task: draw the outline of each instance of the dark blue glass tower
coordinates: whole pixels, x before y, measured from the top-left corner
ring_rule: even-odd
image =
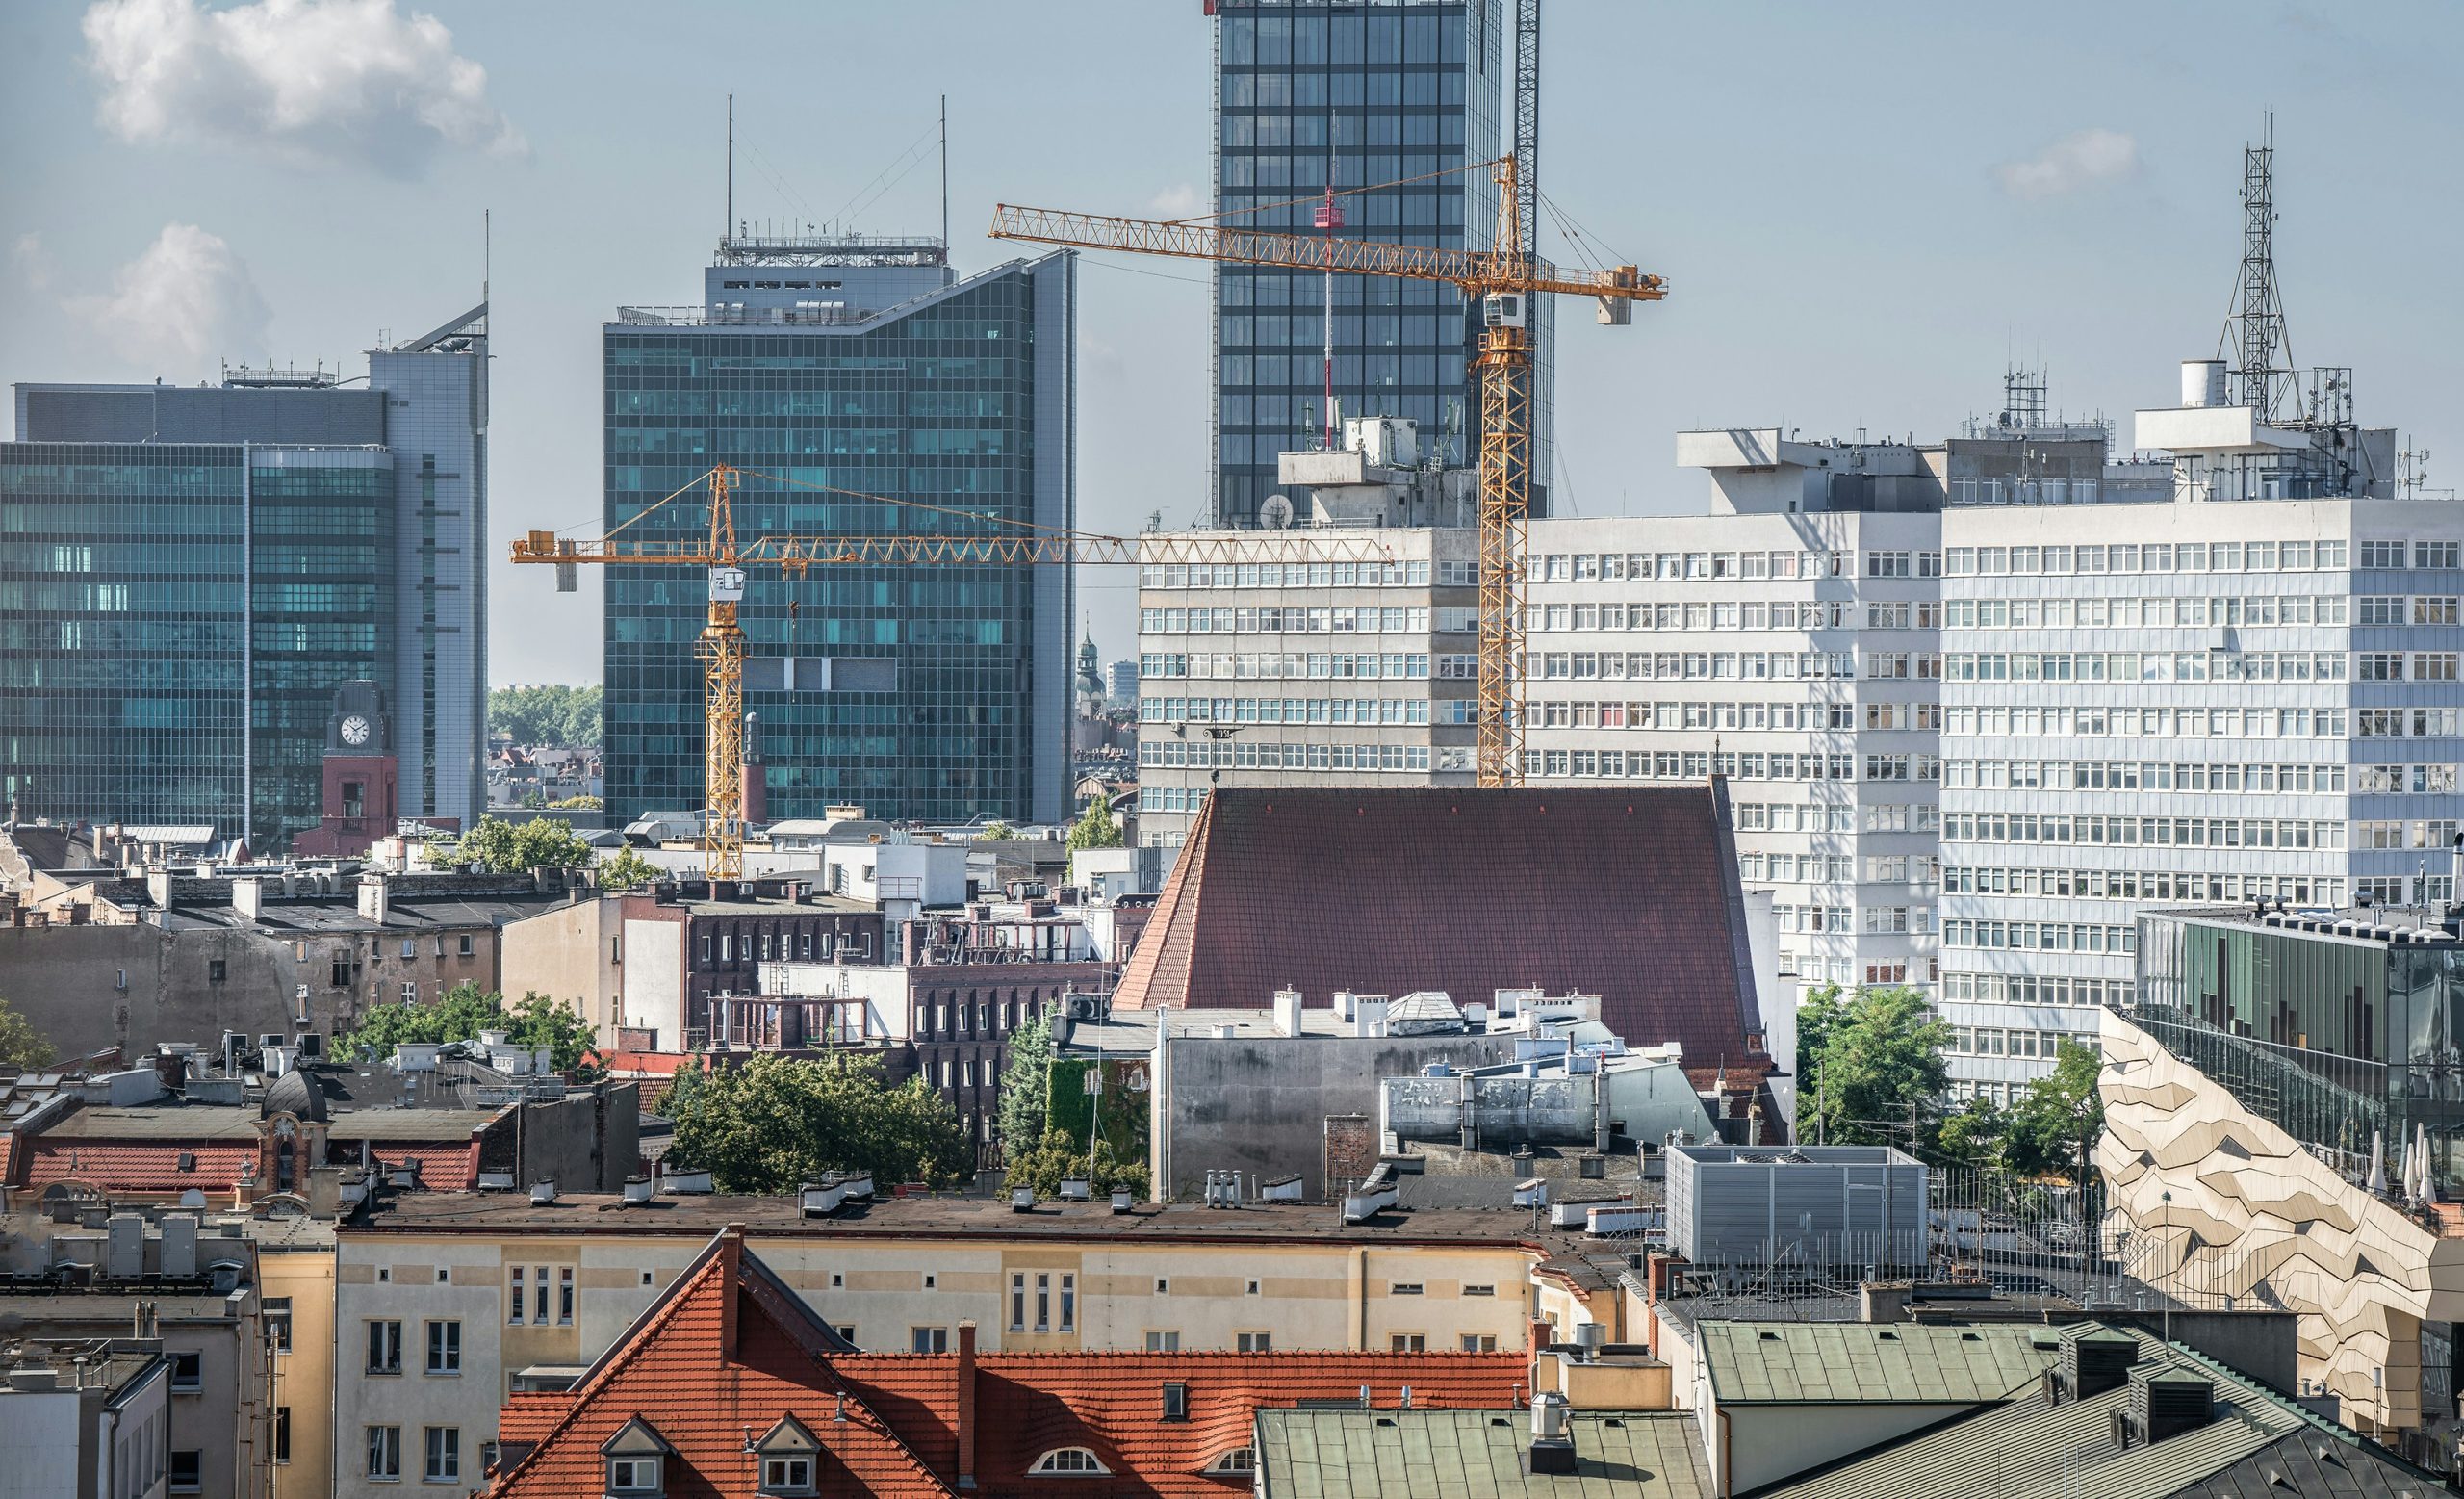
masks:
[[[733,241],[706,272],[705,303],[684,309],[628,308],[604,329],[606,525],[635,541],[705,536],[709,519],[699,489],[643,515],[722,460],[745,471],[732,504],[737,535],[944,531],[1015,533],[1017,526],[1070,527],[1074,503],[1074,259],[1066,252],[954,280],[937,242]],[[757,717],[771,818],[821,817],[831,804],[860,803],[874,817],[960,823],[975,817],[1051,821],[1066,815],[1071,582],[1064,566],[817,567],[801,579],[757,565],[738,613],[749,641],[746,710]],[[706,616],[706,578],[691,568],[609,567],[604,608],[605,793],[611,818],[703,806],[703,684],[693,647]]]
[[[1511,88],[1511,14],[1501,0],[1217,0],[1216,197],[1226,225],[1422,246],[1488,248],[1494,237],[1498,192],[1485,164],[1506,153],[1505,102]],[[1216,268],[1216,516],[1223,525],[1254,525],[1259,502],[1276,489],[1276,454],[1318,445],[1324,426],[1325,276],[1228,265]],[[1410,417],[1450,464],[1476,462],[1478,411],[1465,371],[1476,344],[1458,292],[1445,284],[1342,274],[1333,278],[1334,395],[1344,414]],[[1550,313],[1537,306],[1532,513],[1545,515],[1553,465]],[[1402,184],[1338,199],[1346,222],[1332,231],[1318,228],[1319,201],[1331,175],[1336,192],[1387,183]]]

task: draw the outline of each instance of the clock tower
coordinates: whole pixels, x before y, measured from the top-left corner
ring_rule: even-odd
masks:
[[[293,852],[303,856],[352,857],[363,853],[377,840],[393,833],[397,825],[398,770],[389,712],[382,688],[373,681],[354,680],[338,686],[327,723],[322,759],[321,824],[294,838]]]

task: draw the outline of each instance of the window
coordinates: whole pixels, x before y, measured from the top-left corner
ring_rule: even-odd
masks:
[[[1254,1296],[1261,1294],[1261,1281],[1255,1279],[1250,1279],[1245,1281],[1245,1294]]]
[[[1169,1280],[1165,1278],[1158,1278],[1155,1281],[1155,1294],[1160,1295],[1169,1294]]]
[[[426,1325],[426,1352],[425,1372],[430,1375],[455,1375],[461,1373],[461,1332],[459,1320],[429,1321]]]
[[[813,1463],[809,1457],[794,1456],[790,1457],[768,1457],[763,1460],[761,1493],[775,1495],[804,1495],[813,1492]]]
[[[661,1461],[657,1457],[611,1459],[609,1462],[608,1488],[613,1495],[655,1494],[661,1490],[660,1471]]]
[[[424,1431],[425,1462],[424,1472],[424,1481],[432,1483],[453,1482],[459,1478],[459,1429],[454,1427],[426,1427]]]
[[[1147,1330],[1144,1334],[1144,1348],[1147,1353],[1176,1353],[1179,1348],[1179,1331],[1175,1330]]]
[[[1189,1412],[1188,1397],[1189,1387],[1185,1382],[1165,1382],[1162,1387],[1162,1419],[1168,1422],[1187,1421]]]
[[[170,1353],[170,1389],[175,1394],[197,1393],[203,1386],[201,1352],[188,1351]]]
[[[168,1456],[168,1483],[170,1491],[177,1493],[200,1492],[202,1486],[202,1456],[199,1450],[173,1450]]]
[[[1392,1282],[1390,1286],[1390,1296],[1419,1296],[1424,1294],[1424,1284],[1419,1282]]]
[[[1065,1273],[1060,1277],[1060,1314],[1059,1331],[1069,1331],[1074,1330],[1075,1293],[1075,1275]]]
[[[217,959],[208,961],[208,977],[210,983],[220,983],[225,981],[227,974],[227,964],[225,960]]]
[[[1425,1353],[1426,1338],[1423,1333],[1397,1333],[1390,1336],[1390,1351],[1396,1353]]]
[[[262,1305],[261,1316],[270,1345],[274,1353],[287,1354],[292,1351],[292,1299],[287,1297],[265,1299]]]
[[[1271,1351],[1271,1334],[1266,1331],[1236,1331],[1236,1351],[1244,1353],[1264,1353]]]
[[[525,1320],[525,1302],[526,1273],[523,1267],[516,1266],[509,1268],[508,1277],[509,1289],[507,1321],[509,1325],[522,1325]]]
[[[1494,1353],[1497,1348],[1496,1334],[1476,1333],[1464,1333],[1459,1336],[1459,1350],[1466,1353]]]
[[[534,1289],[532,1322],[545,1326],[549,1320],[550,1290],[549,1267],[543,1265],[534,1267]]]
[[[1465,1297],[1495,1297],[1495,1283],[1467,1283],[1462,1286],[1460,1294]]]
[[[365,1427],[365,1477],[378,1480],[398,1480],[401,1477],[400,1457],[400,1427],[389,1425]]]
[[[273,1460],[278,1463],[288,1463],[291,1460],[291,1436],[292,1431],[291,1407],[281,1405],[274,1409],[272,1439]]]
[[[934,1326],[917,1326],[911,1329],[911,1352],[918,1354],[941,1354],[947,1352],[947,1328]]]
[[[574,1322],[576,1287],[574,1266],[559,1267],[558,1276],[558,1324],[569,1325]]]
[[[475,940],[471,934],[461,934],[457,940],[458,946],[457,957],[470,958],[475,956]]]
[[[378,1320],[366,1323],[366,1372],[372,1374],[398,1375],[401,1371],[401,1323],[398,1320]]]
[[[1029,1472],[1035,1475],[1107,1475],[1111,1472],[1090,1450],[1082,1447],[1066,1447],[1049,1451],[1040,1456]]]
[[[1051,1303],[1050,1286],[1050,1274],[1040,1274],[1035,1277],[1036,1288],[1036,1305],[1035,1331],[1040,1332],[1049,1331]]]
[[[1011,1283],[1011,1302],[1010,1330],[1022,1331],[1026,1326],[1025,1316],[1026,1301],[1026,1277],[1021,1273],[1014,1273]]]
[[[1256,1467],[1254,1449],[1247,1446],[1229,1450],[1220,1455],[1202,1471],[1213,1476],[1245,1476],[1254,1474]]]

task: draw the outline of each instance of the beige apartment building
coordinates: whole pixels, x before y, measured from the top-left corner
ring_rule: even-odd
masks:
[[[1331,1204],[1253,1202],[1242,1208],[1047,1203],[1023,1212],[996,1200],[879,1202],[845,1217],[804,1219],[792,1199],[662,1196],[632,1204],[608,1197],[567,1197],[550,1204],[481,1194],[404,1196],[339,1230],[336,1254],[332,1493],[370,1496],[422,1482],[475,1485],[496,1438],[499,1409],[511,1390],[564,1388],[611,1344],[723,1227],[740,1222],[763,1259],[844,1336],[868,1351],[943,1350],[970,1319],[986,1351],[1519,1349],[1534,1316],[1616,1322],[1618,1260],[1594,1266],[1576,1242],[1533,1231],[1527,1212],[1457,1210],[1392,1212],[1350,1226]]]

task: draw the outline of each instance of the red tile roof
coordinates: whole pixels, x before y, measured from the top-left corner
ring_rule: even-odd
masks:
[[[419,1162],[419,1182],[422,1189],[433,1191],[469,1191],[477,1183],[479,1147],[476,1142],[454,1145],[403,1145],[391,1142],[372,1142],[370,1154],[389,1170],[411,1158]]]
[[[259,1157],[255,1146],[107,1141],[69,1138],[54,1140],[38,1136],[17,1144],[24,1167],[23,1186],[38,1190],[61,1181],[75,1181],[112,1192],[175,1195],[191,1188],[212,1192],[229,1190],[239,1181],[244,1166],[253,1167]],[[178,1162],[183,1153],[193,1156],[194,1168],[183,1171]]]
[[[1121,1008],[1264,1008],[1276,989],[1297,988],[1311,1006],[1329,1005],[1336,989],[1399,996],[1417,989],[1445,990],[1459,1002],[1488,1002],[1495,989],[1532,988],[1601,995],[1604,1021],[1632,1046],[1680,1042],[1690,1069],[1752,1067],[1746,1033],[1760,1029],[1724,787],[1460,789],[1456,788],[1218,788],[1200,814],[1116,992]]]
[[[1309,1399],[1350,1399],[1366,1384],[1379,1406],[1399,1406],[1404,1385],[1418,1407],[1496,1409],[1512,1406],[1527,1374],[1521,1354],[1143,1354],[859,1355],[824,1347],[818,1319],[726,1233],[568,1394],[514,1396],[499,1426],[508,1466],[496,1477],[492,1497],[596,1494],[604,1475],[600,1444],[638,1415],[676,1449],[666,1479],[671,1499],[743,1490],[749,1481],[742,1439],[793,1413],[825,1448],[817,1476],[822,1494],[954,1494],[960,1473],[960,1381],[973,1379],[976,1433],[972,1476],[981,1493],[1086,1495],[1086,1477],[1030,1477],[1034,1464],[1055,1448],[1087,1447],[1113,1473],[1102,1493],[1224,1499],[1248,1487],[1245,1478],[1202,1476],[1223,1455],[1249,1445],[1255,1409]],[[1162,1387],[1172,1381],[1188,1385],[1188,1419],[1163,1421]],[[726,1307],[734,1302],[736,1355],[724,1357]]]

